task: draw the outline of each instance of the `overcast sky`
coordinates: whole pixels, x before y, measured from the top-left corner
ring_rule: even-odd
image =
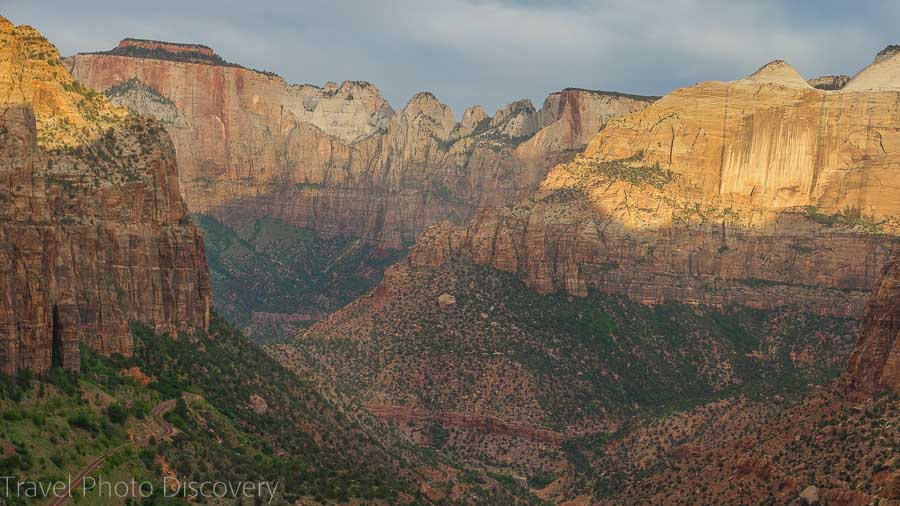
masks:
[[[208,44],[225,59],[250,67],[276,72],[291,82],[321,84],[327,81],[366,80],[378,86],[395,109],[400,109],[416,91],[430,91],[452,107],[458,118],[466,105],[481,104],[490,112],[518,98],[531,98],[538,108],[546,94],[569,86],[657,95],[705,80],[740,78],[773,59],[785,59],[807,77],[825,74],[855,74],[887,44],[900,42],[900,1],[712,2],[686,0],[662,2],[568,0],[559,2],[456,0],[384,0],[380,1],[300,0],[141,0],[0,0],[0,13],[17,24],[32,24],[57,45],[63,55],[113,48],[121,38],[133,37]]]

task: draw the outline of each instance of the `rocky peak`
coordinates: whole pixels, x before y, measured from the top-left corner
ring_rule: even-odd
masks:
[[[105,96],[74,82],[59,61],[57,49],[30,26],[13,27],[7,20],[0,20],[0,96],[3,100],[0,118],[0,166],[4,183],[0,195],[0,372],[8,374],[27,367],[39,373],[55,366],[78,368],[80,345],[87,345],[102,353],[130,354],[132,347],[128,321],[140,321],[168,331],[207,327],[210,301],[209,282],[201,235],[191,223],[180,193],[172,146],[161,125],[153,119],[130,116],[125,109],[114,107]]]
[[[452,138],[457,139],[471,135],[475,132],[479,125],[486,121],[490,122],[490,118],[480,105],[467,107],[461,119],[453,131]]]
[[[479,104],[474,106],[471,106],[466,109],[460,121],[460,127],[467,129],[472,129],[485,119],[489,117],[484,110]]]
[[[120,41],[116,47],[108,51],[95,53],[99,54],[137,58],[174,61],[187,63],[236,67],[240,66],[225,60],[213,51],[210,47],[200,44],[161,41],[147,39],[127,38]]]
[[[532,136],[539,129],[537,113],[530,99],[523,99],[509,104],[503,107],[496,112],[491,121],[491,128],[497,130],[500,134],[505,135],[511,138],[524,138]]]
[[[401,113],[407,121],[420,126],[427,125],[432,134],[437,138],[443,140],[448,139],[456,123],[454,113],[448,105],[441,103],[431,92],[419,92],[412,97]]]
[[[879,63],[888,59],[892,58],[900,52],[900,45],[896,45],[892,44],[887,46],[877,54],[872,63]]]
[[[334,93],[347,99],[352,100],[358,97],[376,97],[383,100],[383,97],[377,87],[366,81],[352,81],[349,80],[342,82],[340,86],[333,89]]]
[[[900,91],[900,55],[900,45],[890,45],[877,54],[872,63],[865,68],[850,80],[843,90],[848,92],[871,91]]]
[[[744,79],[744,81],[755,83],[764,83],[796,88],[811,88],[810,84],[790,65],[782,60],[775,60],[768,63]]]
[[[0,24],[0,85],[7,108],[12,104],[27,104],[34,112],[39,143],[46,147],[68,147],[84,144],[97,138],[110,127],[118,124],[127,113],[124,109],[113,106],[104,96],[73,81],[66,69],[61,65],[57,49],[35,29],[26,25],[15,27],[7,20]]]
[[[851,77],[844,75],[827,75],[814,78],[809,80],[809,84],[815,88],[828,91],[841,90],[849,81]]]

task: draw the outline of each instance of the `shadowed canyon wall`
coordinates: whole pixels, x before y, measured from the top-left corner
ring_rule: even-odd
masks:
[[[886,265],[882,276],[867,307],[860,339],[850,359],[848,370],[853,386],[865,392],[874,392],[884,389],[900,390],[900,329],[900,250],[897,250]]]

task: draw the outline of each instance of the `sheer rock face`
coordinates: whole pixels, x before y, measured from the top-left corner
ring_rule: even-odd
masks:
[[[897,250],[886,265],[881,278],[866,309],[865,317],[860,339],[850,359],[848,371],[853,386],[859,390],[870,393],[885,389],[900,391],[900,336],[900,250]]]
[[[461,225],[479,207],[505,205],[532,193],[551,166],[571,159],[609,118],[643,108],[655,99],[601,92],[567,91],[552,95],[539,112],[526,100],[505,106],[491,118],[479,107],[469,108],[457,124],[452,110],[429,93],[419,93],[396,114],[373,85],[361,82],[329,83],[323,88],[309,85],[289,85],[279,77],[235,66],[179,61],[180,56],[147,58],[98,53],[77,55],[65,61],[77,80],[109,94],[113,102],[161,119],[176,145],[182,190],[192,212],[210,213],[227,222],[269,216],[326,233],[357,236],[391,248],[415,240],[426,227],[447,220]]]
[[[426,232],[409,257],[413,262],[436,266],[457,253],[504,270],[520,272],[538,291],[584,294],[590,289],[625,294],[650,304],[667,299],[709,304],[741,303],[761,307],[795,303],[820,313],[859,316],[896,239],[900,209],[900,134],[896,129],[900,108],[895,92],[824,91],[813,88],[785,63],[777,60],[744,79],[733,82],[709,82],[675,91],[641,111],[610,121],[579,157],[550,171],[536,194],[508,208],[478,212],[465,228],[443,225]]]
[[[74,369],[79,366],[79,345],[85,344],[100,352],[129,354],[133,348],[127,321],[140,320],[169,331],[207,327],[210,293],[202,237],[191,223],[180,194],[173,149],[158,122],[128,115],[126,111],[112,106],[104,96],[76,85],[59,61],[57,50],[33,28],[13,25],[0,16],[0,158],[0,371],[9,374],[26,367],[41,373],[55,364]]]

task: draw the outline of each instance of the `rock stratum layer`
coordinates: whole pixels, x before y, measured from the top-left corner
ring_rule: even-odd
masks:
[[[179,189],[174,151],[161,126],[155,121],[129,115],[126,110],[114,106],[104,97],[75,83],[60,62],[57,50],[32,27],[15,26],[0,16],[0,247],[0,371],[8,374],[27,367],[39,373],[55,365],[78,368],[82,343],[100,352],[130,354],[132,346],[128,320],[140,320],[167,331],[207,327],[209,317],[210,293],[202,236],[191,223]]]
[[[410,257],[416,264],[436,266],[457,254],[503,270],[520,272],[531,286],[545,293],[561,290],[581,296],[591,289],[623,294],[651,304],[667,299],[714,305],[736,302],[756,307],[797,304],[820,313],[859,316],[897,237],[900,208],[900,102],[885,74],[900,82],[900,74],[892,70],[900,58],[894,53],[880,57],[839,91],[816,90],[784,61],[773,61],[745,79],[732,82],[708,82],[675,91],[645,109],[610,121],[576,160],[553,168],[535,195],[508,208],[480,210],[465,228],[442,225],[425,232]]]
[[[610,118],[642,109],[656,98],[567,88],[549,96],[539,111],[528,100],[511,103],[490,118],[480,106],[468,108],[458,123],[451,109],[429,93],[416,94],[399,113],[392,109],[375,86],[364,82],[327,83],[324,87],[288,84],[281,77],[226,63],[215,55],[202,62],[197,53],[168,52],[164,43],[149,42],[138,48],[123,40],[124,46],[105,53],[80,54],[65,60],[76,80],[107,93],[113,102],[162,120],[175,143],[183,193],[192,212],[211,214],[229,224],[266,216],[328,234],[359,237],[393,249],[413,240],[428,226],[447,220],[462,225],[476,208],[502,206],[531,194],[551,166],[572,159]]]

